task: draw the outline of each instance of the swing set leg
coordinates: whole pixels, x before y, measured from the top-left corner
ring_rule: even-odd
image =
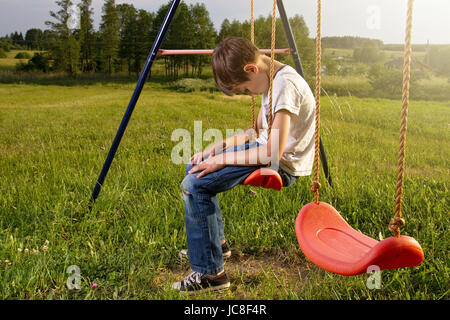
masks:
[[[146,63],[141,73],[134,91],[126,111],[120,125],[106,159],[91,196],[88,210],[90,212],[94,203],[98,196],[105,179],[124,133],[132,114],[149,73],[165,34],[180,2],[180,0],[173,0],[169,8],[154,42],[151,50],[147,58]]]
[[[320,157],[325,176],[330,186],[331,188],[332,186],[332,179],[330,174],[329,171],[327,160],[324,147],[322,141],[321,137],[319,140],[320,142]]]

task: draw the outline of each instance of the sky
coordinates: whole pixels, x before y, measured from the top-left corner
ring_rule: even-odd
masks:
[[[404,43],[404,38],[407,0],[322,0],[322,37],[329,36],[354,36],[367,37],[381,40],[385,43]],[[412,39],[412,43],[450,44],[450,0],[415,0],[414,7]],[[50,19],[49,11],[58,9],[55,0],[0,0],[0,37],[15,31],[24,33],[31,28],[37,28],[46,29],[45,21]],[[187,4],[198,3],[204,3],[217,30],[225,18],[231,20],[236,19],[240,21],[248,20],[250,16],[250,0],[184,0]],[[310,31],[310,36],[314,38],[316,27],[316,0],[283,0],[288,17],[298,14],[303,16]],[[163,4],[168,3],[168,0],[116,0],[116,3],[132,3],[136,8],[154,12]],[[267,16],[272,12],[272,0],[255,0],[255,17],[260,15]],[[94,18],[94,24],[97,29],[101,19],[101,11],[104,0],[93,0]],[[80,0],[72,0],[76,5]]]

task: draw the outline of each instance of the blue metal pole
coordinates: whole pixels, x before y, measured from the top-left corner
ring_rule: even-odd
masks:
[[[173,0],[165,17],[151,49],[150,53],[147,58],[146,63],[140,75],[135,89],[128,106],[120,125],[106,159],[92,194],[89,207],[89,212],[91,209],[93,204],[98,196],[112,162],[124,133],[132,114],[152,65],[158,51],[173,17],[180,2],[180,0]]]

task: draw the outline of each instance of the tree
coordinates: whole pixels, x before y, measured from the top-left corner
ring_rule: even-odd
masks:
[[[44,30],[43,33],[41,40],[41,49],[44,50],[51,51],[57,41],[57,36],[55,32],[47,29],[48,30]]]
[[[359,47],[375,47],[380,48],[383,46],[383,42],[380,40],[359,37],[349,36],[343,36],[339,37],[322,37],[322,46],[325,48],[340,48],[353,49]]]
[[[323,57],[323,61],[322,63],[325,67],[326,72],[324,73],[329,76],[333,75],[337,75],[339,68],[339,66],[337,62],[333,58],[324,56],[326,57]]]
[[[188,6],[183,2],[181,2],[173,19],[167,31],[161,47],[168,49],[192,48],[193,33],[193,29],[191,15]],[[178,73],[183,61],[187,58],[179,55],[177,56],[164,56],[166,77],[167,76],[174,78],[178,77]],[[170,5],[166,4],[159,8],[153,21],[151,36],[152,42],[156,37],[156,35],[160,27]]]
[[[102,39],[102,61],[108,74],[112,74],[113,70],[113,64],[118,56],[118,50],[120,38],[119,37],[119,23],[118,14],[116,9],[115,0],[105,0],[102,10],[103,14],[102,17],[102,21],[100,27],[100,31]]]
[[[429,51],[426,57],[427,61],[432,68],[438,71],[439,74],[446,76],[450,78],[450,46],[440,46],[432,47]]]
[[[36,52],[32,58],[27,62],[29,63],[19,63],[16,68],[20,71],[32,71],[37,70],[45,72],[48,72],[50,69],[50,59],[47,53],[42,53]]]
[[[137,16],[136,26],[138,31],[135,36],[135,40],[134,59],[134,70],[137,77],[140,72],[142,67],[148,55],[152,45],[148,40],[152,31],[153,21],[155,15],[145,10],[139,10]]]
[[[190,6],[191,15],[192,19],[192,25],[193,29],[192,38],[193,39],[192,44],[194,48],[203,49],[212,48],[215,46],[217,35],[213,23],[210,18],[209,13],[206,8],[204,4],[196,4]],[[197,75],[200,76],[202,72],[202,66],[211,60],[209,56],[200,55],[191,57],[192,73],[194,74],[195,70],[197,71]]]
[[[44,23],[50,26],[56,36],[56,40],[53,44],[51,49],[51,54],[54,60],[54,69],[60,70],[68,72],[72,75],[76,73],[79,54],[79,44],[72,31],[70,25],[70,20],[72,17],[72,11],[71,11],[73,4],[71,0],[60,0],[55,2],[61,9],[57,12],[50,11],[50,16],[54,18],[57,22],[47,21]]]
[[[21,46],[25,43],[22,32],[18,33],[16,30],[15,32],[10,34],[10,39],[12,40],[12,44],[15,45]]]
[[[400,69],[388,68],[381,64],[373,64],[369,71],[368,76],[369,82],[373,89],[376,96],[384,97],[389,98],[395,98],[401,97],[402,89],[403,72]],[[411,72],[410,85],[410,93],[417,91],[419,87],[418,82],[420,77],[416,72]]]
[[[11,41],[9,37],[7,35],[6,37],[0,38],[0,50],[2,50],[6,52],[8,52],[10,51]]]
[[[78,5],[80,12],[80,27],[79,34],[80,50],[80,54],[81,70],[85,72],[90,70],[95,71],[95,66],[93,62],[93,31],[94,33],[93,24],[93,9],[91,8],[92,0],[82,0]]]
[[[42,49],[41,44],[43,33],[41,29],[35,28],[34,28],[27,30],[27,31],[25,35],[25,42],[29,50],[40,50]]]
[[[104,72],[105,70],[105,65],[103,57],[102,44],[103,44],[102,37],[100,31],[95,31],[93,34],[93,66],[95,67],[95,71],[98,72]]]
[[[217,42],[219,43],[225,39],[228,36],[232,34],[231,31],[231,25],[230,21],[226,18],[222,23],[220,29],[219,34],[217,38]]]
[[[119,56],[122,59],[126,61],[129,74],[134,71],[137,77],[138,76],[150,49],[149,39],[152,29],[154,14],[150,13],[145,10],[136,10],[133,5],[125,4],[121,4],[117,6],[120,23],[119,30],[120,35]]]
[[[358,62],[371,63],[375,63],[381,61],[383,58],[383,54],[378,47],[365,47],[361,48],[355,48],[353,52],[353,56],[354,60]]]
[[[132,63],[135,56],[136,46],[136,39],[138,31],[137,26],[137,11],[133,5],[127,4],[118,4],[117,8],[119,19],[119,33],[120,37],[119,50],[118,54],[119,58],[125,60],[127,63],[129,74],[132,70]]]
[[[6,57],[6,52],[10,51],[9,48],[9,44],[5,42],[1,41],[0,42],[0,50],[3,54],[2,58],[6,58],[7,56]]]
[[[301,60],[305,75],[311,76],[315,74],[315,40],[309,37],[309,30],[303,17],[297,14],[293,17],[289,18],[289,20],[293,34]],[[284,58],[286,63],[293,63],[290,55]],[[287,38],[286,40],[286,47],[287,45]],[[282,36],[285,38],[285,35]]]

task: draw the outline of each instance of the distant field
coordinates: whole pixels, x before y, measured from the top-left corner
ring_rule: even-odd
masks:
[[[324,51],[324,55],[329,55],[333,57],[338,57],[340,56],[346,58],[353,58],[353,49],[328,48],[325,48]],[[403,57],[404,53],[403,51],[382,50],[382,51],[384,55],[384,61],[382,62],[387,62],[391,60]],[[416,51],[418,52],[413,51],[413,57],[417,58],[421,60],[423,59],[423,58],[426,54],[426,52],[422,51]]]
[[[27,59],[15,59],[14,57],[20,52],[27,52],[30,56],[31,57],[33,56],[35,52],[39,52],[40,51],[26,50],[11,50],[10,52],[6,52],[7,56],[6,58],[0,58],[0,71],[3,70],[15,70],[15,67],[17,63],[21,62],[25,63],[29,60]]]
[[[9,263],[0,263],[0,299],[186,299],[170,291],[170,283],[189,273],[188,264],[177,259],[178,250],[186,247],[184,224],[184,207],[179,185],[184,175],[184,166],[170,162],[171,149],[180,141],[170,141],[174,129],[184,128],[193,133],[194,121],[202,120],[202,133],[209,128],[228,129],[247,128],[250,124],[249,98],[244,96],[229,98],[220,93],[181,93],[166,89],[160,84],[148,83],[145,87],[93,211],[86,212],[89,197],[134,88],[134,84],[99,84],[93,85],[74,85],[0,84],[0,259]],[[234,251],[233,258],[224,265],[232,280],[231,290],[218,294],[206,294],[195,298],[247,299],[449,299],[449,222],[448,189],[450,178],[450,102],[411,101],[408,127],[404,214],[407,223],[401,234],[413,236],[420,242],[425,253],[425,261],[419,267],[382,272],[381,289],[371,290],[366,287],[367,275],[344,277],[325,272],[308,261],[299,249],[295,235],[294,222],[300,208],[314,198],[309,190],[310,177],[300,178],[295,185],[278,192],[240,186],[219,196],[224,220],[225,233]],[[376,239],[392,236],[386,227],[393,214],[401,101],[371,98],[365,99],[348,96],[336,98],[323,96],[322,101],[322,136],[334,183],[334,188],[328,187],[322,174],[320,199],[334,205],[354,228]],[[66,289],[67,269],[70,265],[80,266],[82,290],[73,292]],[[99,284],[96,290],[90,289],[93,283]]]

